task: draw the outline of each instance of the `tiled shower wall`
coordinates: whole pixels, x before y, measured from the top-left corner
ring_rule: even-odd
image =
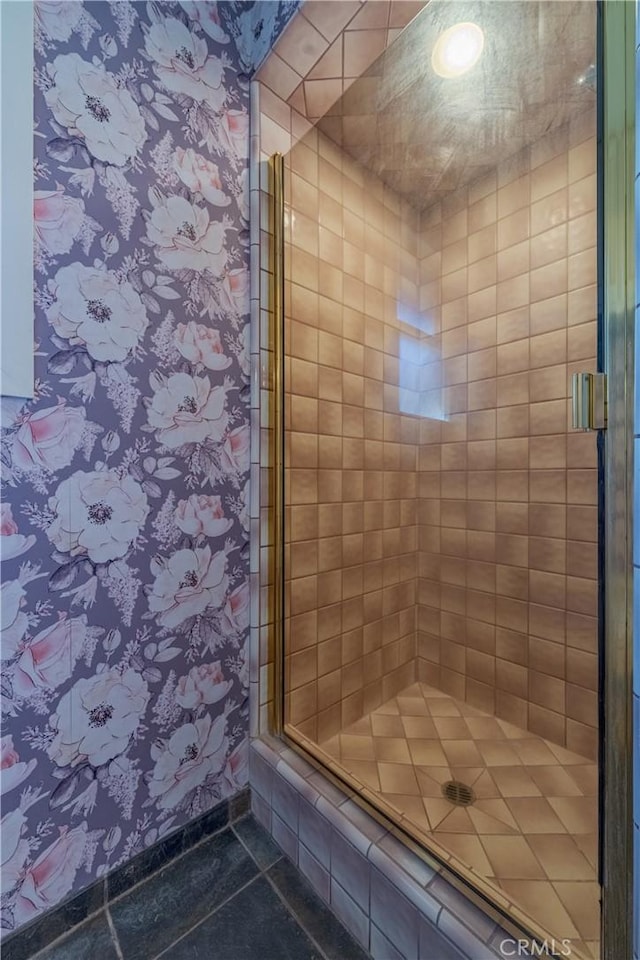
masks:
[[[419,465],[420,527],[419,634],[420,677],[451,694],[594,760],[597,748],[597,597],[596,452],[594,435],[571,431],[569,401],[572,372],[596,369],[596,176],[595,117],[590,113],[577,118],[425,214],[421,236],[421,308],[440,321],[440,335],[431,337],[430,380],[442,393],[443,419],[423,419]]]
[[[288,603],[286,658],[287,719],[310,738],[323,741],[415,680],[415,606],[417,563],[417,461],[420,419],[406,412],[415,396],[399,358],[401,340],[419,346],[419,330],[404,321],[418,311],[418,214],[376,178],[364,170],[314,128],[292,149],[287,161],[287,195],[290,230],[286,294],[287,481]]]

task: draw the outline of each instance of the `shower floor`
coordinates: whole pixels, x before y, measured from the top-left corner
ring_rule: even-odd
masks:
[[[379,796],[434,845],[489,884],[551,936],[570,939],[572,950],[594,959],[599,956],[599,888],[597,882],[597,767],[595,763],[420,682],[414,684],[321,745],[322,749]],[[454,779],[471,787],[476,799],[468,806],[456,806],[442,796],[442,784]]]

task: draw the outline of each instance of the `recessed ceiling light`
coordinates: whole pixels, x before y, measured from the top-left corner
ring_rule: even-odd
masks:
[[[471,22],[463,22],[454,25],[443,32],[439,37],[434,47],[431,60],[434,71],[440,76],[446,78],[454,78],[462,75],[470,70],[478,61],[482,53],[484,45],[484,35],[482,29],[477,25]]]

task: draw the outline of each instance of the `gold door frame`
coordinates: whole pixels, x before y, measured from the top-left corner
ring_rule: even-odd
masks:
[[[601,946],[603,960],[626,960],[631,957],[633,853],[632,822],[632,548],[635,276],[634,221],[635,137],[635,36],[636,4],[631,0],[599,0],[599,84],[600,88],[599,269],[600,283],[599,362],[608,384],[608,423],[599,443],[601,484],[599,497],[601,557],[600,642],[601,681],[600,818]],[[280,153],[271,157],[271,259],[272,281],[270,312],[273,325],[272,410],[271,546],[273,633],[271,637],[274,665],[270,730],[349,788],[349,775],[325,759],[323,753],[284,721],[284,577],[284,533],[285,503],[284,458],[284,158]],[[465,881],[446,870],[449,881],[484,900],[484,907],[509,926],[509,918]],[[373,816],[381,817],[372,794],[359,791],[359,798]],[[426,849],[410,846],[438,869],[443,868]],[[407,839],[405,831],[392,825],[395,833]]]
[[[636,4],[625,0],[605,0],[600,4],[601,152],[600,274],[602,286],[601,365],[608,382],[608,426],[602,437],[603,481],[600,503],[605,528],[601,530],[603,570],[601,622],[601,725],[600,776],[601,784],[600,878],[602,893],[602,960],[622,960],[631,957],[633,856],[632,819],[632,714],[633,456],[635,276],[634,224],[635,134],[635,28]]]

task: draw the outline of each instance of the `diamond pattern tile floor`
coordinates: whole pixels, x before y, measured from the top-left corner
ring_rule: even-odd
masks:
[[[416,830],[435,841],[461,865],[498,889],[558,940],[567,936],[585,956],[597,957],[598,886],[596,877],[597,837],[597,766],[593,762],[502,720],[493,717],[426,684],[416,683],[322,744],[321,748],[410,822]],[[470,807],[455,806],[442,795],[442,785],[456,779],[472,787],[476,799]]]

